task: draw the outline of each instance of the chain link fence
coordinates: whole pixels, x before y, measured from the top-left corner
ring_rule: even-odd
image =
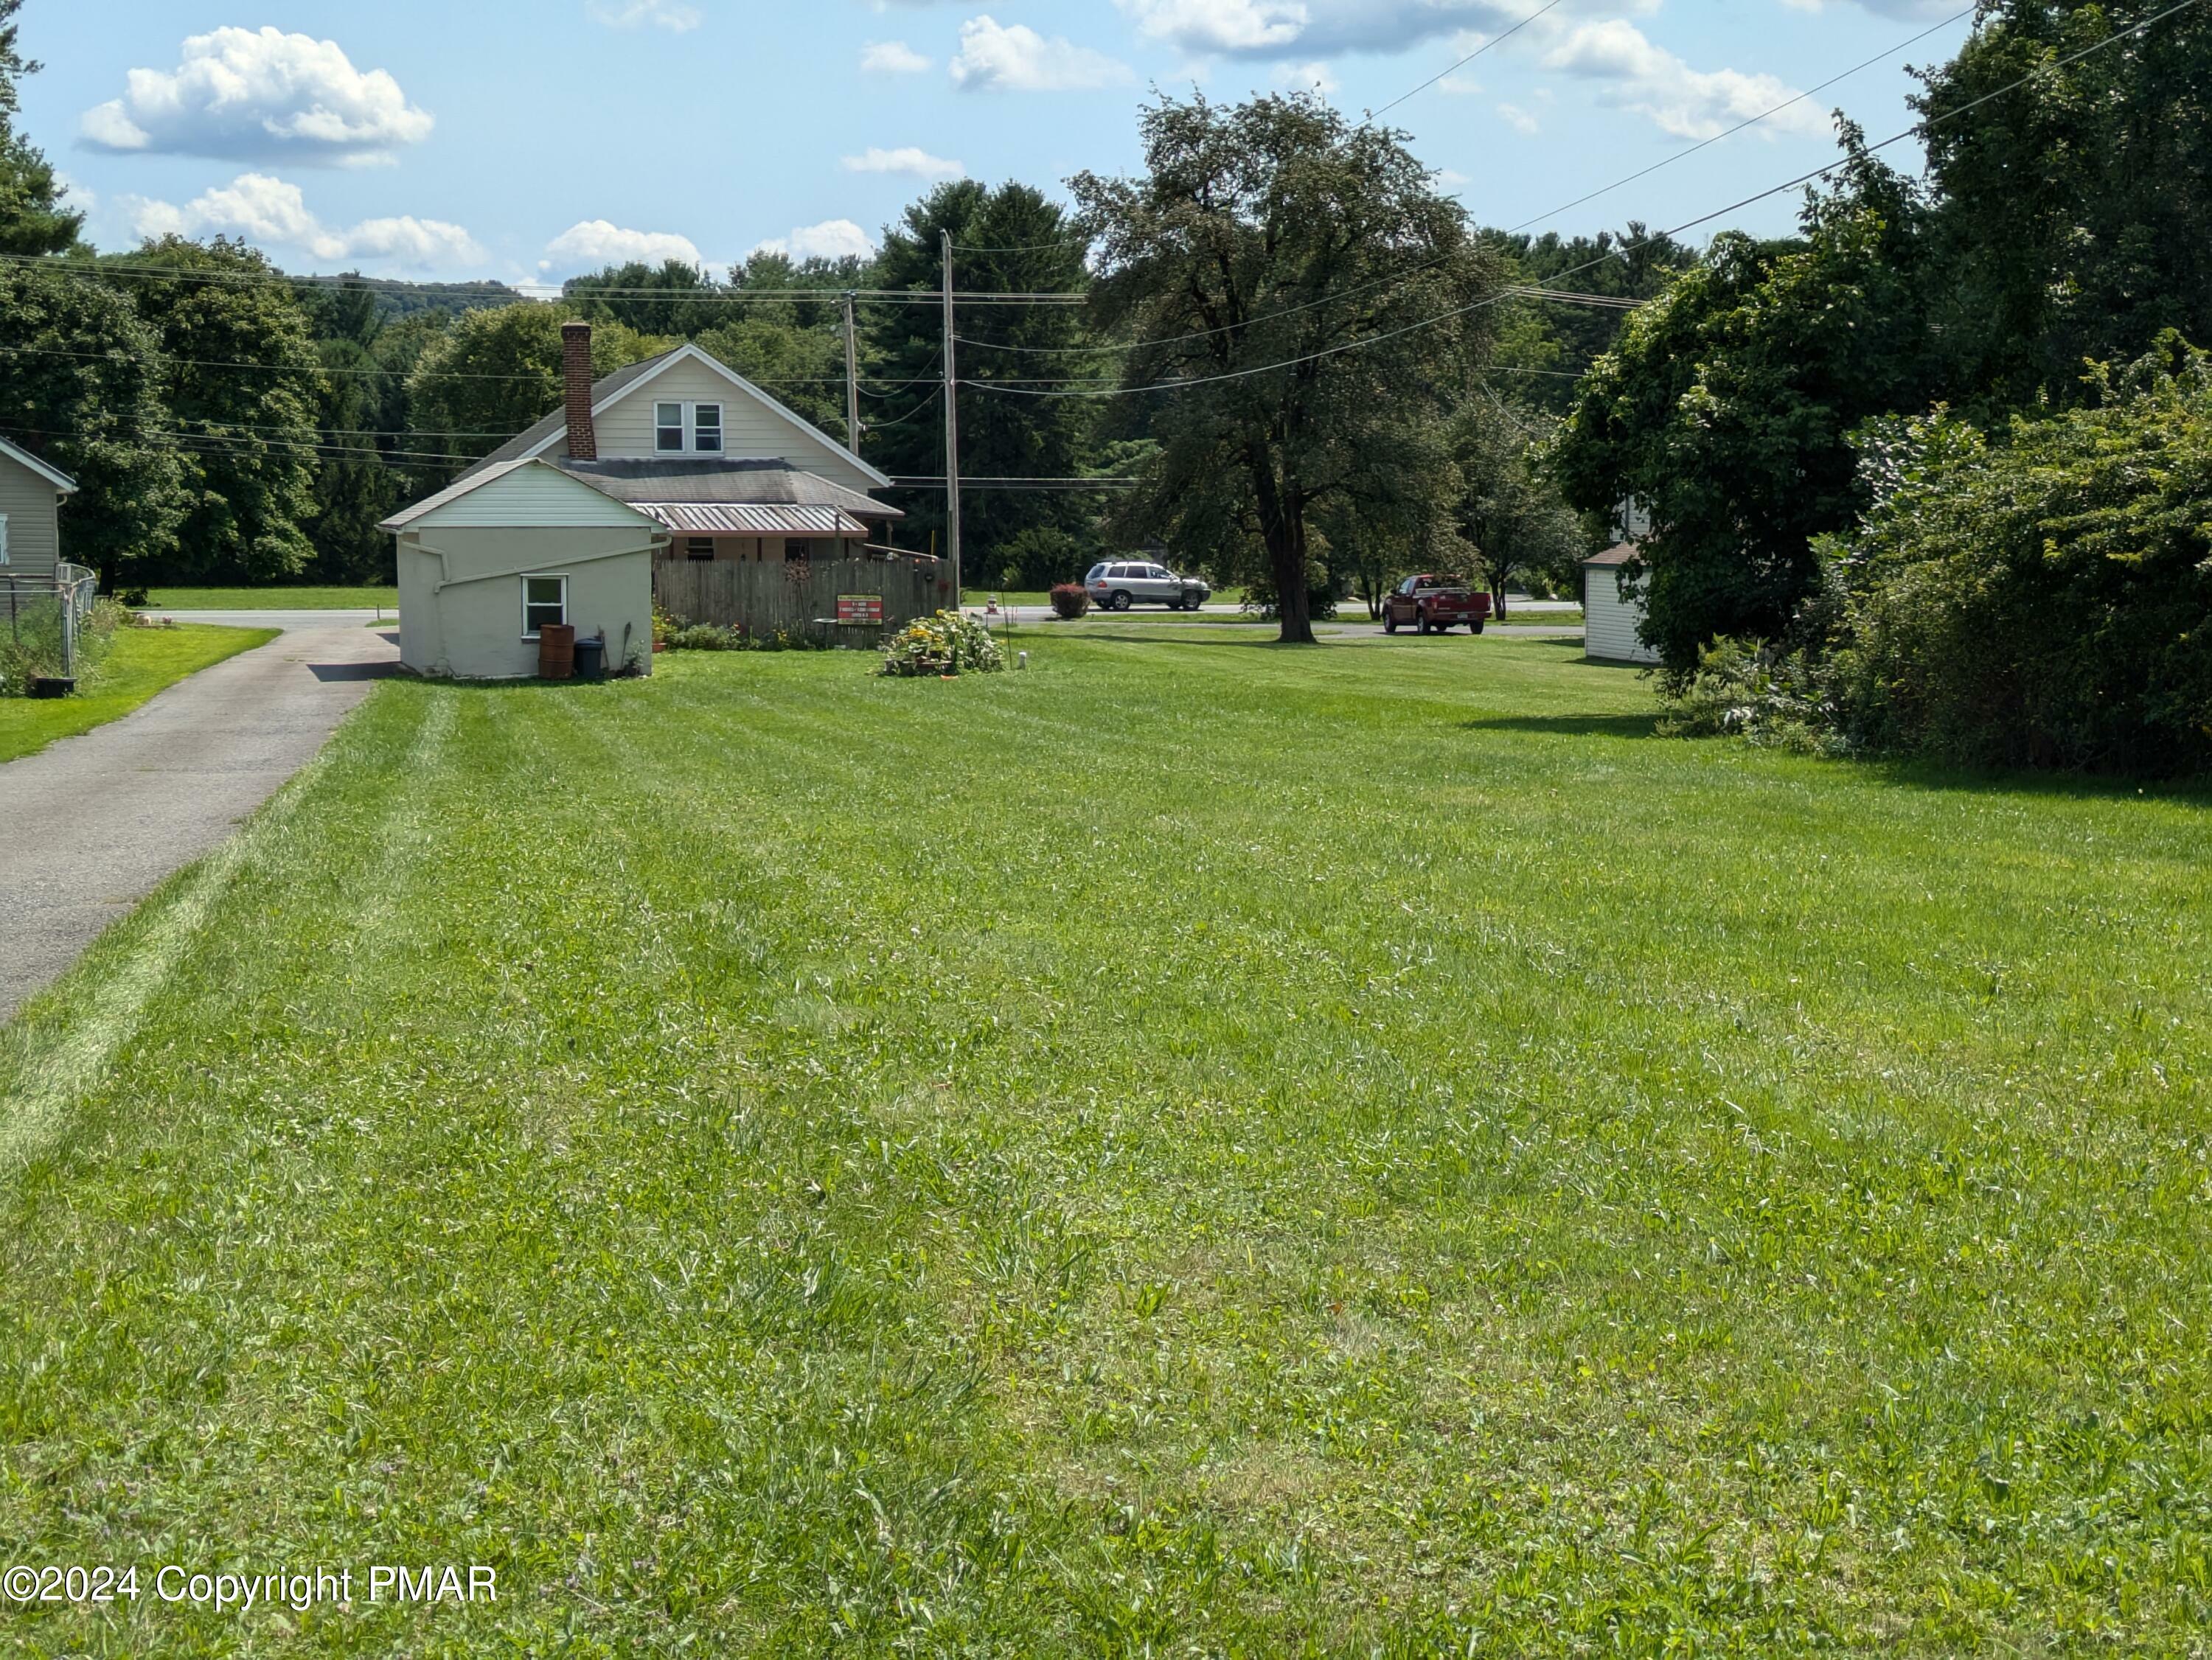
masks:
[[[98,593],[97,574],[83,566],[64,563],[51,576],[33,578],[0,573],[0,695],[52,694],[70,690],[82,664],[85,634]]]

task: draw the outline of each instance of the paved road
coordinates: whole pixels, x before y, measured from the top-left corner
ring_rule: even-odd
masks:
[[[215,847],[317,753],[339,722],[396,663],[396,650],[384,633],[363,626],[368,613],[171,613],[180,620],[233,621],[285,629],[277,639],[209,669],[164,691],[131,715],[0,766],[0,1022],[31,995],[61,974],[99,934],[169,875]]]

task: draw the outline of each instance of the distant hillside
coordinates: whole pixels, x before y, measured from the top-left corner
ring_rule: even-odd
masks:
[[[459,312],[504,306],[525,300],[530,297],[503,283],[489,281],[434,283],[416,283],[389,279],[368,278],[349,275],[311,279],[320,286],[359,285],[375,294],[380,309],[387,318],[402,318],[420,313]]]

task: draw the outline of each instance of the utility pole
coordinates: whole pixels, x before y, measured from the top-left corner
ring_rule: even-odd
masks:
[[[959,612],[962,596],[961,508],[956,373],[953,245],[949,229],[943,233],[943,346],[947,502],[947,543],[951,563],[955,613]]]
[[[861,439],[855,312],[856,294],[848,289],[843,298],[844,336],[847,382],[848,445],[855,455],[859,455]]]

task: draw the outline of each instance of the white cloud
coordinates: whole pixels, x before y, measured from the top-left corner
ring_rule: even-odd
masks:
[[[874,252],[874,242],[857,223],[842,218],[794,229],[785,237],[766,239],[752,249],[752,254],[780,254],[794,259],[866,257]]]
[[[679,33],[698,27],[703,19],[700,9],[682,0],[588,0],[587,11],[594,20],[611,27],[625,29],[652,26]]]
[[[1127,84],[1135,79],[1128,68],[1113,58],[1059,37],[1048,39],[1024,25],[1002,26],[985,14],[962,24],[961,49],[951,63],[952,79],[962,89],[983,91],[1060,92],[1086,90]]]
[[[434,117],[410,103],[396,80],[385,70],[357,70],[337,43],[270,28],[224,27],[185,39],[179,68],[170,72],[136,68],[128,72],[125,95],[84,112],[80,134],[88,147],[104,151],[174,153],[242,160],[282,157],[312,166],[389,161],[396,147],[423,142],[434,126]]]
[[[846,170],[854,173],[901,174],[925,179],[944,180],[964,179],[968,173],[961,161],[936,156],[910,145],[892,150],[872,146],[861,154],[843,157],[842,164]]]
[[[702,269],[707,263],[696,246],[688,238],[671,233],[651,233],[621,227],[602,219],[576,223],[548,244],[538,267],[541,271],[562,270],[580,272],[635,261],[658,266],[672,260]]]
[[[861,52],[860,66],[863,72],[883,74],[923,74],[933,67],[932,60],[899,40],[865,43]]]
[[[1540,123],[1534,116],[1512,104],[1500,103],[1496,109],[1497,115],[1516,131],[1526,135],[1534,135],[1540,130]]]
[[[1273,80],[1275,86],[1291,90],[1317,92],[1326,98],[1340,89],[1340,81],[1326,63],[1316,61],[1311,63],[1283,64],[1275,70]]]
[[[443,270],[479,264],[486,255],[465,229],[448,222],[407,215],[370,219],[347,229],[328,227],[308,208],[299,186],[268,175],[248,172],[225,186],[213,187],[185,206],[131,196],[118,199],[137,234],[144,237],[235,234],[258,245],[296,250],[322,266],[370,261],[403,270]]]
[[[1133,16],[1142,36],[1197,52],[1263,53],[1297,44],[1309,24],[1309,8],[1299,0],[1115,0],[1122,10]]]
[[[1611,84],[1606,98],[1648,117],[1668,133],[1682,138],[1707,139],[1792,97],[1794,89],[1772,76],[1727,70],[1700,71],[1654,43],[1627,21],[1618,19],[1578,25],[1542,58],[1546,68]],[[1828,131],[1828,117],[1815,104],[1801,101],[1771,118],[1765,129],[1823,136]]]
[[[1464,37],[1460,55],[1529,17],[1531,0],[1115,0],[1144,38],[1169,44],[1192,54],[1272,57],[1291,53],[1392,52],[1439,37]],[[1657,10],[1660,0],[1568,0],[1561,12],[1644,15]]]

